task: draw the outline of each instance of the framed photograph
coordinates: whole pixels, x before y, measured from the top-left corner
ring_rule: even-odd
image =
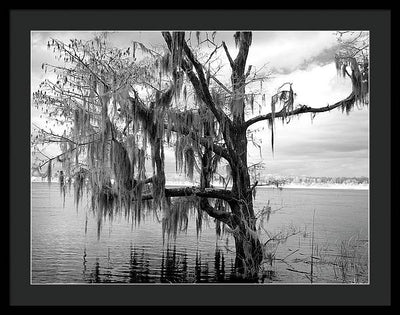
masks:
[[[10,17],[10,305],[215,306],[391,305],[390,232],[391,228],[390,143],[391,82],[390,77],[390,10],[11,10]]]

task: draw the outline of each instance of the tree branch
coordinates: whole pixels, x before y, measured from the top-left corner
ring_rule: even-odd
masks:
[[[248,68],[247,73],[246,71],[245,78],[246,78],[250,75],[252,67],[252,65],[249,65]]]
[[[327,112],[341,106],[345,106],[349,104],[353,104],[356,99],[353,91],[347,98],[336,103],[332,105],[328,105],[324,107],[317,108],[313,108],[305,105],[299,105],[298,108],[290,112],[286,112],[282,110],[274,114],[275,118],[287,117],[301,114],[306,113],[316,113]],[[250,126],[257,122],[264,120],[272,120],[272,113],[267,113],[269,114],[262,115],[252,118],[245,122],[244,127],[246,129]]]
[[[171,131],[185,135],[191,134],[193,140],[199,143],[203,146],[210,149],[211,151],[227,160],[229,162],[231,158],[227,149],[219,145],[215,144],[210,145],[210,142],[206,138],[198,136],[198,135],[192,132],[185,126],[181,126],[178,128],[174,126],[170,127],[166,124],[164,124],[164,129],[171,129]],[[129,97],[131,104],[134,104],[135,108],[134,112],[138,115],[145,121],[150,119],[150,115],[151,115],[150,111],[138,97],[135,98]],[[132,119],[136,119],[133,116]]]
[[[258,184],[258,180],[257,182],[256,180],[249,190],[250,193],[255,189]]]
[[[226,224],[230,227],[232,228],[233,226],[233,215],[230,213],[222,210],[218,210],[210,205],[207,199],[203,197],[200,201],[200,205],[201,209],[207,213],[210,216]]]
[[[231,161],[231,157],[227,149],[221,146],[222,145],[213,144],[212,143],[210,147],[210,143],[206,138],[197,136],[195,133],[191,133],[192,139],[200,144],[204,147],[210,150],[216,154],[222,157],[229,162]],[[189,135],[190,131],[186,128],[182,126],[179,130],[173,127],[171,130],[174,132],[181,133],[179,134]],[[165,129],[169,129],[167,125],[165,125]]]
[[[221,199],[229,202],[235,200],[233,195],[231,191],[223,189],[219,189],[211,188],[201,189],[198,187],[192,186],[194,187],[171,188],[165,188],[165,197],[189,197],[194,196],[198,197],[211,198]],[[148,200],[153,199],[153,194],[143,194],[141,200]]]
[[[86,68],[87,68],[92,75],[96,77],[97,81],[98,80],[105,85],[104,86],[108,87],[109,85],[96,74],[76,53],[74,49],[75,54],[73,54],[67,49],[65,44],[62,42],[56,39],[52,38],[55,42],[62,46],[63,50],[64,51],[72,58],[76,60]]]
[[[216,78],[215,75],[210,74],[210,77],[220,86],[229,94],[232,94],[232,91],[228,89],[225,85]]]
[[[224,41],[223,40],[222,44],[225,51],[227,57],[229,61],[230,65],[232,69],[236,66],[235,65],[233,61],[232,57],[231,57],[227,47]]]
[[[213,100],[208,87],[207,81],[204,75],[203,68],[200,62],[196,59],[191,50],[188,46],[185,40],[183,42],[183,49],[187,57],[196,70],[198,77],[194,75],[191,65],[183,59],[181,64],[182,68],[185,72],[189,78],[193,86],[201,98],[207,106],[213,113],[219,123],[224,125],[225,123],[229,123],[230,121],[229,117],[222,111],[222,109],[217,107]],[[170,32],[161,32],[167,44],[168,48],[172,51],[172,38]]]
[[[76,143],[76,146],[58,155],[51,158],[47,157],[48,159],[42,163],[39,164],[38,168],[40,169],[45,165],[53,160],[61,158],[64,155],[70,153],[78,148],[78,147],[86,145],[99,141],[99,139],[97,139],[92,141],[83,143]],[[42,152],[39,153],[43,154],[45,156]]]
[[[187,197],[194,196],[206,198],[215,198],[225,200],[229,202],[233,200],[233,195],[231,191],[222,189],[215,189],[207,188],[202,190],[198,187],[185,187],[179,188],[165,189],[165,197]],[[201,202],[201,209],[211,216],[231,226],[232,226],[233,222],[233,215],[227,211],[218,210],[213,207],[208,203],[207,199],[203,199]],[[142,195],[141,200],[149,200],[153,199],[153,194],[145,194],[147,195]]]

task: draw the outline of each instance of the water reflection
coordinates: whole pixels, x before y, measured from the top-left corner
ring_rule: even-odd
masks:
[[[215,271],[215,275],[214,277],[216,282],[220,282],[224,280],[225,276],[225,261],[223,253],[222,254],[220,250],[216,250],[215,252],[214,267]]]
[[[149,259],[145,257],[144,247],[142,248],[140,254],[131,244],[130,251],[129,271],[128,282],[131,283],[150,282],[150,278],[149,276],[150,272],[149,265]]]
[[[92,282],[97,283],[102,282],[100,278],[100,267],[99,262],[97,257],[94,270],[90,275],[89,278],[89,282]]]
[[[187,256],[186,251],[183,253],[177,254],[176,250],[176,246],[174,246],[173,249],[167,248],[166,252],[163,251],[161,262],[161,275],[160,282],[164,283],[187,282],[188,280],[187,275],[188,277],[187,270],[188,266],[187,265]]]
[[[109,282],[122,283],[188,283],[237,282],[241,280],[237,278],[235,271],[233,259],[227,265],[223,250],[217,247],[214,254],[214,260],[210,264],[210,258],[206,258],[202,259],[201,254],[198,250],[194,257],[190,257],[185,250],[181,252],[177,251],[176,246],[168,247],[163,250],[158,266],[151,267],[151,260],[145,248],[137,248],[131,244],[129,262],[125,266],[123,270],[118,270],[113,267],[109,256],[104,266],[101,265],[99,258],[96,258],[93,266],[90,272],[87,271],[87,260],[86,248],[84,249],[83,258],[83,278],[85,282],[92,283],[105,283]]]
[[[87,278],[86,277],[86,269],[87,269],[86,265],[87,261],[86,259],[87,255],[86,250],[86,246],[84,247],[83,260],[83,279]]]

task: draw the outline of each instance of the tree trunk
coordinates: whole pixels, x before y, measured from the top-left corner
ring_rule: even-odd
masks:
[[[235,268],[237,272],[238,276],[250,281],[255,280],[258,278],[259,273],[262,260],[262,247],[261,243],[258,238],[243,238],[240,233],[239,236],[235,236],[235,248],[236,252],[235,263]],[[241,233],[246,233],[246,231],[241,231]]]
[[[252,38],[251,32],[236,32],[235,38],[239,51],[235,59],[231,59],[226,48],[225,49],[232,68],[231,80],[233,92],[231,103],[231,111],[233,116],[232,125],[228,127],[226,131],[229,135],[230,140],[234,157],[231,162],[232,178],[233,179],[232,192],[235,197],[235,201],[231,203],[231,210],[234,216],[234,234],[236,250],[236,266],[238,273],[248,280],[253,279],[257,277],[263,256],[262,246],[257,233],[256,226],[256,218],[254,213],[250,177],[247,164],[247,141],[246,128],[243,127],[245,123],[245,113],[246,77],[245,70],[247,57]]]
[[[239,275],[247,279],[253,279],[257,277],[263,257],[263,249],[257,233],[255,224],[256,220],[253,211],[253,207],[252,203],[250,204],[240,203],[242,204],[237,203],[235,206],[231,207],[235,217],[234,229],[235,251],[236,249],[235,267]]]
[[[234,132],[231,138],[234,139],[234,147],[240,158],[240,162],[232,168],[232,176],[233,182],[232,191],[234,196],[236,196],[236,200],[230,204],[231,210],[234,215],[234,234],[236,253],[235,263],[238,274],[249,280],[251,280],[257,277],[263,257],[262,245],[259,239],[256,228],[256,218],[253,207],[253,201],[252,192],[250,188],[250,177],[247,165],[247,140],[245,131],[240,130]]]

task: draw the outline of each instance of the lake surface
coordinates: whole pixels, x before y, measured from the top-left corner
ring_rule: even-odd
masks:
[[[194,215],[189,220],[187,231],[178,233],[177,238],[163,241],[161,225],[153,215],[149,215],[138,225],[133,224],[122,215],[104,222],[99,236],[97,221],[84,200],[77,210],[72,193],[67,193],[64,206],[58,183],[33,182],[31,196],[31,280],[32,284],[133,283],[196,283],[219,282],[233,283],[238,282],[233,267],[235,255],[233,238],[227,233],[217,238],[215,231],[215,222],[211,219],[204,223],[201,233],[197,235]],[[266,258],[259,281],[265,283],[368,283],[368,190],[316,189],[277,189],[258,186],[255,203],[256,213],[269,204],[272,210],[265,219],[261,230],[263,241],[267,242],[265,254]]]

